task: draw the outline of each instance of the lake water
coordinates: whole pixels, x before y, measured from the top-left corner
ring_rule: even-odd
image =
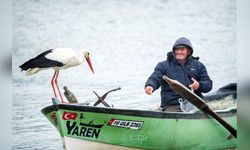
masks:
[[[70,47],[78,51],[82,49],[89,50],[95,72],[93,76],[86,63],[77,67],[61,71],[59,78],[59,85],[62,89],[65,84],[77,96],[80,102],[89,102],[93,104],[97,99],[92,91],[102,94],[111,89],[121,87],[121,90],[108,95],[106,102],[120,108],[128,108],[147,109],[160,102],[159,90],[151,96],[144,94],[144,83],[152,72],[157,63],[166,59],[166,53],[171,50],[172,45],[177,38],[184,36],[190,39],[194,48],[194,56],[199,56],[201,61],[206,65],[209,74],[214,83],[213,91],[226,84],[236,81],[236,1],[230,0],[208,0],[204,1],[196,0],[126,0],[77,0],[73,1],[67,0],[52,0],[48,1],[36,0],[13,0],[13,73],[12,142],[13,149],[41,149],[53,150],[62,149],[62,143],[56,130],[40,112],[43,107],[50,105],[53,92],[50,84],[50,80],[53,74],[53,70],[48,70],[29,77],[17,67],[29,59],[48,49],[62,47]]]

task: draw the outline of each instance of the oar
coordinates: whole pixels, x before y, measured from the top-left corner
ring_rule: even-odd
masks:
[[[210,109],[208,105],[199,97],[196,94],[192,93],[190,89],[189,89],[179,82],[179,81],[168,78],[166,75],[163,75],[162,77],[170,86],[174,91],[186,99],[198,108],[204,112],[210,115],[215,119],[223,126],[236,138],[237,138],[237,130],[235,129],[228,123],[223,119],[216,113]]]

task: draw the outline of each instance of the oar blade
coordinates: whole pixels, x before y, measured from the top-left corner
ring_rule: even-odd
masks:
[[[171,79],[169,78],[165,75],[162,76],[163,80],[165,80],[170,86],[173,90],[184,98],[191,102],[192,104],[198,108],[203,109],[201,110],[206,109],[207,109],[208,106],[206,104],[201,98],[194,94],[193,93],[192,91],[178,81],[176,80]]]

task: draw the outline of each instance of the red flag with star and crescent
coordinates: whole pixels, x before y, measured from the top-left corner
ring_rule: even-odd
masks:
[[[77,116],[77,113],[73,112],[67,112],[65,110],[62,116],[62,119],[67,120],[75,120]]]

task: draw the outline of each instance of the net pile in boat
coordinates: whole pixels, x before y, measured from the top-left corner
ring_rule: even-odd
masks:
[[[214,100],[207,103],[210,109],[215,110],[222,110],[233,107],[237,107],[237,104],[236,99],[233,98],[233,95],[228,95],[230,96],[227,96],[222,99],[218,100]]]

